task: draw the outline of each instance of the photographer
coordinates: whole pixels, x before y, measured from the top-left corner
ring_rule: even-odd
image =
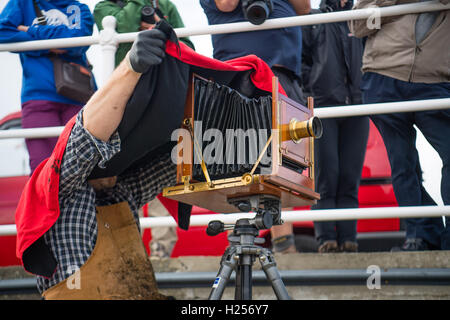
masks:
[[[143,74],[160,64],[165,56],[166,33],[156,28],[140,32],[123,62],[119,65],[105,84],[92,97],[78,114],[67,123],[50,158],[37,168],[24,190],[16,212],[17,238],[17,253],[27,271],[36,274],[38,289],[45,299],[83,299],[166,299],[158,291],[151,264],[147,257],[139,232],[138,209],[157,195],[163,187],[175,182],[177,168],[171,162],[169,153],[160,153],[138,167],[117,175],[93,179],[90,175],[96,166],[104,167],[107,162],[121,151],[123,137],[119,136],[118,128],[127,110],[127,104]]]
[[[224,61],[253,54],[265,61],[271,68],[275,76],[277,76],[288,97],[304,105],[305,99],[301,87],[300,75],[301,71],[302,35],[300,27],[289,27],[291,28],[274,29],[248,32],[244,32],[212,35],[213,51],[213,58]],[[265,11],[268,19],[288,17],[310,13],[310,0],[275,0],[253,1],[227,0],[200,0],[210,25],[240,22],[249,20],[256,25],[263,22],[258,19],[254,20],[250,9],[258,7],[259,11]],[[275,252],[296,252],[291,224],[272,227],[272,241]],[[258,17],[259,13],[254,15]]]
[[[136,32],[150,28],[153,24],[161,19],[165,19],[173,28],[183,28],[184,25],[175,5],[169,0],[159,0],[155,1],[149,0],[106,0],[98,3],[94,9],[94,19],[99,30],[103,30],[102,21],[105,16],[114,16],[117,21],[116,32],[122,33]],[[131,43],[120,43],[116,53],[116,66],[123,60],[126,54],[131,49]],[[187,38],[180,38],[180,40],[190,47],[195,50],[193,43]],[[154,9],[153,23],[146,19],[153,19],[147,15],[152,12],[151,8]]]
[[[165,19],[173,28],[180,28],[185,27],[175,5],[169,0],[107,0],[99,2],[95,7],[94,12],[94,19],[100,31],[102,28],[102,19],[106,16],[111,15],[115,17],[117,21],[116,31],[120,33],[135,32],[148,29],[161,19]],[[151,229],[152,235],[152,239],[150,245],[150,249],[152,257],[170,257],[173,248],[177,240],[176,228],[168,227]],[[177,205],[175,201],[168,199],[161,201],[162,196],[158,195],[152,202],[148,204],[148,215],[153,217],[158,216],[170,216],[169,211],[176,211]],[[120,43],[115,56],[116,66],[123,60],[126,54],[131,47],[131,43]],[[190,47],[195,50],[193,43],[186,37],[179,39]],[[140,215],[144,215],[143,210]]]

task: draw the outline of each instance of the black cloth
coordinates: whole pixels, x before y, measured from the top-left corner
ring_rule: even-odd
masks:
[[[118,131],[121,141],[121,151],[105,164],[104,168],[96,166],[89,177],[91,179],[121,175],[141,167],[159,155],[170,152],[177,142],[170,141],[172,132],[180,127],[183,117],[190,76],[196,74],[206,79],[213,79],[216,83],[227,86],[240,92],[250,98],[271,94],[256,87],[250,76],[253,69],[234,71],[214,69],[188,63],[167,54],[161,64],[152,67],[142,75],[133,93],[128,102],[121,122],[118,127]],[[178,221],[181,228],[185,229],[189,226],[190,206],[182,204],[178,208]],[[162,20],[154,27],[160,29],[167,35],[167,39],[174,43],[178,44],[178,40],[172,28],[166,21]]]

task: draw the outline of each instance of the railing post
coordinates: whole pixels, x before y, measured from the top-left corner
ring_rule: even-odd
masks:
[[[116,29],[116,21],[115,17],[111,16],[105,16],[102,21],[103,30],[100,31],[99,43],[101,47],[103,64],[102,69],[101,77],[98,82],[99,87],[105,83],[114,70],[115,66],[115,55],[118,45]]]

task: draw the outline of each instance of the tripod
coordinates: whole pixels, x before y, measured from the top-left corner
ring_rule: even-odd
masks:
[[[233,229],[233,233],[228,238],[231,244],[226,250],[221,259],[220,268],[213,285],[209,298],[209,300],[220,300],[233,271],[233,269],[236,273],[235,300],[252,300],[252,266],[257,257],[267,278],[270,282],[277,298],[280,300],[289,300],[291,299],[286,289],[276,266],[275,260],[270,250],[256,245],[264,242],[264,239],[257,238],[260,229],[269,229],[272,225],[273,221],[280,223],[279,213],[274,215],[273,206],[270,206],[271,210],[258,208],[256,217],[253,219],[238,219]],[[210,235],[216,235],[225,230],[231,228],[225,226],[221,221],[211,221],[208,226],[207,233]]]

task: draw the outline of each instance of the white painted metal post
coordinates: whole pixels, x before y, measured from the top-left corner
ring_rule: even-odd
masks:
[[[103,30],[100,31],[99,42],[102,52],[103,63],[101,77],[98,82],[99,87],[103,85],[112,73],[115,67],[115,55],[118,45],[116,29],[116,21],[115,17],[111,16],[105,16],[102,21]]]

